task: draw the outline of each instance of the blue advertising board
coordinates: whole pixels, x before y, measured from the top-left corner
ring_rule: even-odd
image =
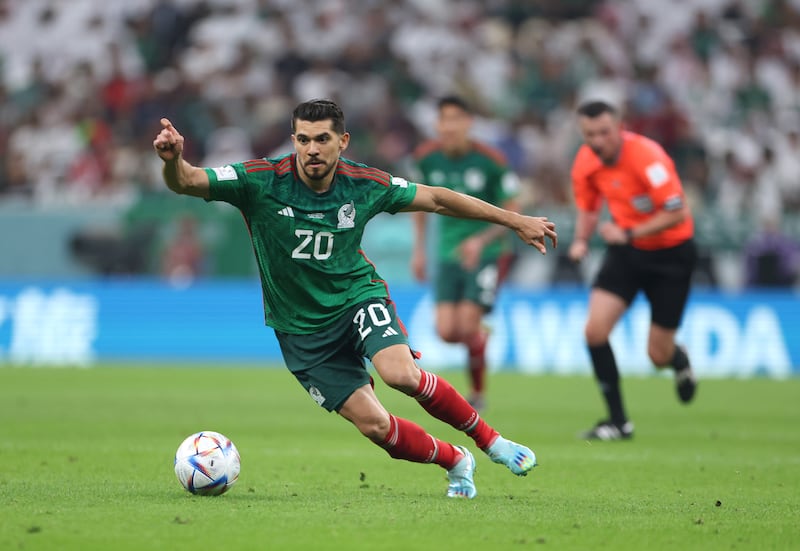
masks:
[[[260,286],[252,281],[208,281],[181,288],[160,281],[131,279],[90,282],[0,282],[0,364],[29,365],[90,365],[106,361],[173,361],[209,363],[255,362],[273,366],[281,361],[279,348],[271,329],[264,326]],[[782,377],[800,374],[800,295],[786,291],[728,294],[709,290],[692,293],[678,338],[686,344],[698,375],[704,376],[765,376]],[[488,351],[491,370],[517,370],[528,373],[590,373],[590,367],[582,336],[587,307],[586,288],[529,290],[508,288],[502,291],[496,309],[486,318],[493,331]],[[434,303],[428,289],[416,286],[396,286],[391,292],[407,328],[412,346],[423,353],[421,364],[427,369],[442,369],[464,365],[464,348],[440,342],[434,331]],[[649,308],[644,300],[637,300],[611,336],[621,371],[630,374],[654,372],[646,355]]]

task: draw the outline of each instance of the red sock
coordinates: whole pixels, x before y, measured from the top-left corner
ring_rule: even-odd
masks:
[[[449,470],[461,459],[462,455],[453,445],[435,438],[427,433],[419,426],[408,420],[390,415],[390,429],[384,441],[380,444],[391,457],[419,463],[435,463]]]
[[[484,449],[493,443],[499,433],[480,418],[476,410],[446,380],[421,369],[421,378],[419,386],[413,396],[427,412],[438,419],[447,423],[471,437],[480,449]]]
[[[488,339],[488,332],[482,328],[480,330],[469,337],[466,341],[468,352],[468,362],[471,388],[474,393],[479,394],[483,392],[486,367],[485,351]]]

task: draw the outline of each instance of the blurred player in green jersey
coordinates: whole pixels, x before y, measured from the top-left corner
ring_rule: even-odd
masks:
[[[511,252],[507,228],[476,219],[443,218],[439,222],[435,274],[436,329],[440,338],[446,342],[463,344],[467,348],[470,386],[469,402],[477,409],[484,407],[484,396],[488,331],[481,320],[493,308],[499,284]],[[520,212],[516,199],[519,188],[519,178],[508,168],[504,155],[498,150],[473,139],[470,134],[473,121],[472,112],[464,100],[457,96],[445,96],[438,101],[437,138],[421,144],[415,153],[419,181],[431,186],[441,186],[482,200],[515,212]],[[412,270],[418,281],[426,281],[428,274],[426,238],[427,231],[426,214],[420,211],[415,216],[415,243],[412,259]]]
[[[249,231],[260,273],[266,324],[273,327],[288,368],[316,403],[352,422],[363,435],[386,450],[391,457],[421,463],[436,463],[448,471],[448,497],[473,498],[476,494],[473,476],[476,461],[468,449],[439,440],[414,423],[388,413],[375,394],[364,358],[369,358],[384,383],[416,399],[429,414],[466,433],[495,462],[505,465],[516,475],[526,475],[537,463],[531,449],[504,438],[486,422],[448,382],[419,368],[384,282],[359,246],[367,222],[380,212],[422,211],[483,220],[513,229],[522,241],[545,253],[547,237],[556,245],[555,225],[545,218],[523,216],[446,189],[415,184],[341,157],[350,140],[340,108],[330,100],[314,100],[298,104],[291,117],[295,153],[279,157],[257,159],[211,168],[197,168],[182,158],[184,139],[167,119],[161,119],[162,128],[152,144],[164,163],[163,174],[167,186],[176,193],[227,202],[239,208]]]

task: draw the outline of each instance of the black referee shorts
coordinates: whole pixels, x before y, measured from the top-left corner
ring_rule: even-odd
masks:
[[[614,245],[607,248],[603,262],[592,287],[603,289],[619,296],[629,305],[640,290],[644,292],[651,307],[651,322],[667,329],[675,329],[679,327],[690,289],[692,275],[697,259],[697,253],[694,241],[690,240],[674,247],[655,250],[645,250],[637,249],[630,245]]]

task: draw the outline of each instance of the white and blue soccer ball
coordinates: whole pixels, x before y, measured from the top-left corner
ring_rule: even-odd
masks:
[[[220,433],[212,431],[202,431],[189,436],[180,444],[175,455],[174,467],[176,476],[185,489],[195,495],[214,496],[221,495],[230,489],[238,479],[240,471],[240,456],[236,447],[230,439]]]

